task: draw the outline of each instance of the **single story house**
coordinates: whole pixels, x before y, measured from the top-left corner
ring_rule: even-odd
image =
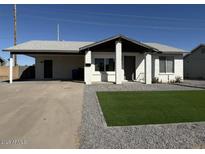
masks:
[[[204,70],[205,64],[205,44],[201,44],[199,45],[195,48],[188,54],[187,53],[184,57],[184,74],[185,78],[190,79],[205,79],[205,68]]]
[[[10,59],[10,74],[12,74],[13,54],[24,54],[35,58],[35,76],[36,80],[53,79],[60,79],[67,80],[72,79],[74,71],[72,70],[82,69],[84,73],[83,79],[86,84],[90,84],[94,82],[113,82],[117,84],[128,81],[136,81],[151,84],[153,79],[164,82],[168,82],[176,79],[177,76],[183,79],[183,56],[184,50],[158,43],[146,43],[140,42],[122,35],[117,35],[112,37],[95,42],[63,41],[29,41],[3,50],[5,51],[9,51],[11,56]],[[10,75],[10,84],[12,81],[12,75]]]

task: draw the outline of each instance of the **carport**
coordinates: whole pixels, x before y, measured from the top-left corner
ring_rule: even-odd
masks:
[[[86,45],[87,45],[93,42],[88,42],[60,41],[29,41],[10,48],[4,49],[4,51],[9,51],[10,53],[10,71],[9,82],[12,83],[13,81],[13,55],[16,54],[21,54],[35,58],[35,72],[36,76],[35,79],[38,80],[70,80],[74,78],[72,77],[83,80],[83,76],[84,72],[83,73],[84,63],[84,55],[83,53],[79,53],[79,48]]]

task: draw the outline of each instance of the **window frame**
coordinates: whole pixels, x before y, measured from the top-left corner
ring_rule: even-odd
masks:
[[[105,64],[104,68],[105,66],[105,72],[114,72],[115,70],[115,59],[113,58],[105,58],[104,60]],[[113,69],[114,70],[107,70],[106,64],[107,65],[108,64],[109,67],[109,62],[111,62],[108,60],[112,59],[114,64]],[[108,62],[108,63],[107,63],[107,62]]]
[[[95,67],[95,71],[98,72],[104,72],[105,70],[105,59],[103,58],[95,58],[94,61]],[[99,60],[97,59],[103,60],[103,71],[100,71],[100,69],[98,70],[96,70],[96,60]]]
[[[159,56],[159,73],[162,74],[174,74],[175,72],[175,61],[174,56]],[[160,60],[163,59],[164,57],[165,63],[165,72],[161,72],[161,70],[160,67],[161,69],[160,64]],[[169,70],[167,68],[168,64],[168,60],[170,60],[171,59],[173,63],[172,66],[173,66],[172,70],[174,71],[171,72],[166,71]]]
[[[94,58],[94,63],[95,67],[94,65],[95,72],[115,72],[115,59],[111,57],[112,58],[96,58],[98,57]],[[107,71],[106,68],[106,60],[110,61],[109,60],[109,59],[113,59],[114,65],[114,70],[112,71]],[[103,71],[100,71],[96,70],[96,59],[103,59],[103,63],[104,67],[103,66]]]

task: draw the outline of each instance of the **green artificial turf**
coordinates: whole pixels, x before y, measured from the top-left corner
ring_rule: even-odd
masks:
[[[154,91],[152,92],[97,92],[97,95],[105,118],[108,126],[122,126],[131,125],[152,124],[175,123],[184,122],[192,122],[205,121],[205,91]]]

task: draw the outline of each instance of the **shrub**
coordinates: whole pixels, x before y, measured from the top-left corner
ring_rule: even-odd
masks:
[[[180,83],[182,79],[180,76],[177,76],[175,82],[176,83]]]
[[[159,79],[160,78],[154,77],[152,81],[152,83],[159,83]]]
[[[169,83],[173,84],[173,83],[177,82],[174,80],[170,80]]]

